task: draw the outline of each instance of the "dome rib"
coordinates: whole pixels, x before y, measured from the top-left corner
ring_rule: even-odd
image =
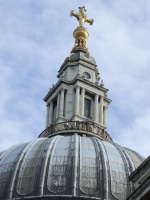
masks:
[[[95,137],[92,138],[91,136],[91,140],[93,141],[95,148],[96,153],[97,167],[98,173],[97,171],[98,175],[98,181],[97,179],[98,183],[98,187],[99,191],[98,190],[99,197],[101,194],[101,198],[103,198],[103,195],[102,197],[104,189],[103,184],[104,186],[103,182],[104,184],[104,174],[106,174],[104,169],[106,168],[104,167],[103,166],[103,159],[104,161],[103,156],[101,149],[101,148],[98,142],[99,140]]]
[[[134,168],[133,164],[130,163],[132,163],[131,158],[130,158],[128,153],[123,149],[125,148],[119,147],[121,146],[115,143],[113,143],[120,153],[121,156],[124,163],[126,173],[127,181],[127,189],[126,193],[127,191],[126,196],[128,196],[131,192],[133,187],[133,183],[130,182],[128,178],[131,173],[133,172],[135,167]]]
[[[94,138],[98,145],[100,154],[102,170],[101,171],[101,175],[102,173],[100,181],[101,183],[101,191],[100,189],[101,194],[101,198],[104,199],[109,199],[110,193],[109,195],[110,185],[110,177],[108,175],[109,169],[108,162],[108,158],[105,147],[102,141],[95,137],[96,138]]]

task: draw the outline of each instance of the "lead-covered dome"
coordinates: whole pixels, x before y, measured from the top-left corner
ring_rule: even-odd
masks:
[[[115,199],[124,200],[131,193],[133,186],[128,177],[141,163],[143,159],[140,155],[133,151],[116,144],[110,141],[106,141],[94,136],[82,136],[77,134],[65,136],[57,135],[50,138],[39,138],[29,143],[20,144],[12,147],[1,153],[0,158],[0,200],[13,199],[59,199],[63,200],[70,199]]]

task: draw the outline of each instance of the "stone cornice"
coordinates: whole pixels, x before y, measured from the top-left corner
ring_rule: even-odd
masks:
[[[132,192],[132,194],[126,199],[128,200],[138,199],[136,198],[140,199],[137,197],[142,197],[146,194],[146,190],[147,192],[150,188],[150,178],[149,177],[142,183],[144,184],[142,184]]]
[[[63,79],[58,80],[58,81],[51,89],[44,98],[44,99],[42,100],[47,101],[48,97],[59,87],[59,85],[63,83],[68,85],[70,84],[74,84],[78,81],[80,81],[87,84],[88,82],[88,85],[94,87],[96,89],[100,90],[105,93],[107,93],[109,90],[108,89],[103,87],[99,85],[97,85],[87,80],[80,77],[75,77],[74,80],[70,81],[65,81],[67,80]],[[105,100],[109,102],[110,104],[111,100],[105,97]]]
[[[89,62],[83,60],[79,58],[78,60],[74,61],[67,60],[67,62],[64,62],[64,63],[60,68],[58,72],[57,78],[58,77],[59,79],[60,74],[69,66],[75,66],[80,64],[89,68],[95,71],[96,70],[97,71],[98,70],[97,65],[95,65]]]
[[[135,170],[129,177],[129,179],[134,182],[136,182],[139,178],[140,177],[150,168],[150,156]]]

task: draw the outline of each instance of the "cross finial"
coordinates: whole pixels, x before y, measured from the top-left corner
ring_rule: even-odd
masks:
[[[89,25],[92,25],[94,21],[93,19],[89,19],[86,15],[85,13],[86,11],[85,6],[81,7],[79,7],[79,13],[74,12],[74,11],[73,9],[70,13],[70,15],[76,17],[79,22],[79,27],[83,27],[84,23],[87,22],[91,24]]]

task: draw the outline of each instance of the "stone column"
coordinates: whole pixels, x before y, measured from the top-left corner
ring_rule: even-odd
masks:
[[[63,114],[64,108],[64,89],[61,89],[60,100],[60,109],[59,116],[62,117],[63,117],[64,112]]]
[[[49,104],[45,105],[47,106],[47,110],[46,121],[46,127],[50,126],[49,125],[49,115],[50,105]]]
[[[56,116],[56,120],[59,116],[59,112],[60,102],[60,93],[58,93],[57,99],[57,103]]]
[[[103,124],[103,101],[104,101],[102,96],[101,95],[100,102],[100,123]]]
[[[80,91],[80,87],[78,86],[77,85],[76,90],[75,103],[75,114],[79,114],[79,99]]]
[[[53,101],[51,101],[50,104],[49,117],[49,125],[52,124],[53,120]]]
[[[104,117],[103,122],[104,126],[107,126],[107,107],[104,107]]]
[[[84,105],[85,101],[84,103],[85,99],[85,88],[82,88],[81,97],[81,115],[85,116],[84,115]]]
[[[94,111],[94,122],[97,123],[98,123],[98,99],[99,95],[97,94],[95,94],[95,98]]]

